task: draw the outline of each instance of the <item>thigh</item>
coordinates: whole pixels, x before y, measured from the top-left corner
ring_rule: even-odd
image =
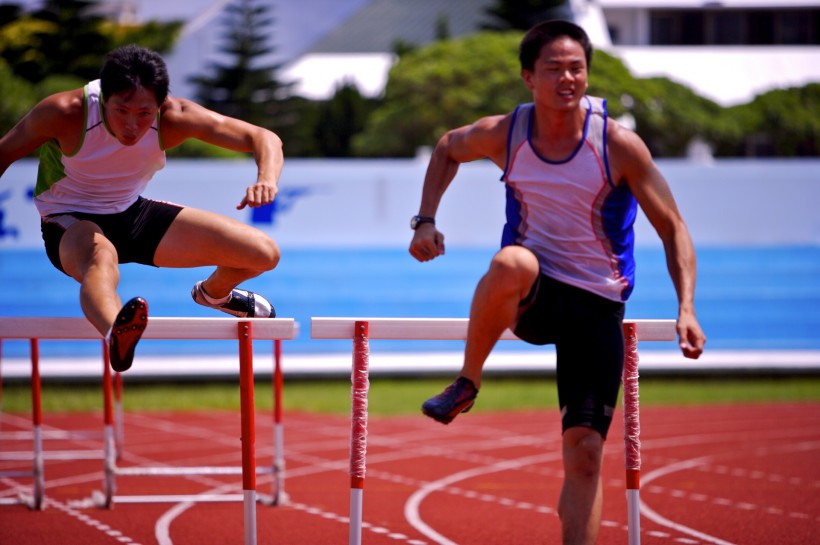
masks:
[[[260,231],[237,220],[204,210],[186,207],[182,209],[168,229],[159,244],[154,257],[155,265],[162,267],[193,267],[214,265],[241,268],[247,267],[249,263],[269,256],[271,252],[278,253],[275,243],[266,235]]]
[[[62,271],[81,283],[87,272],[92,266],[116,269],[118,265],[118,254],[114,245],[104,234],[102,230],[96,223],[86,220],[76,220],[67,226],[60,239],[59,246],[59,261]]]
[[[517,320],[512,329],[517,336],[528,343],[536,345],[550,344],[556,342],[556,326],[561,318],[561,298],[555,289],[561,287],[556,281],[544,275],[540,274],[534,283],[528,296],[520,303]]]
[[[624,340],[622,327],[624,307],[622,303],[611,301],[579,290],[581,295],[569,293],[571,303],[565,306],[556,345],[558,394],[562,413],[562,425],[565,430],[575,426],[591,427],[606,437],[617,402],[624,359]]]

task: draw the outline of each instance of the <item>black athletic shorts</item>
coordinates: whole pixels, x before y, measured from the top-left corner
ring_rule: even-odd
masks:
[[[591,427],[606,437],[617,402],[624,360],[623,320],[625,305],[555,280],[542,274],[527,297],[519,306],[519,317],[514,329],[516,335],[527,342],[538,345],[555,344],[557,359],[557,383],[563,430],[577,426]]]
[[[59,270],[65,273],[59,258],[59,245],[64,232],[77,221],[84,220],[90,221],[98,225],[107,239],[112,242],[118,253],[118,263],[138,263],[154,266],[154,255],[160,242],[182,207],[169,203],[139,197],[137,201],[123,212],[111,214],[93,214],[76,212],[46,216],[41,221],[41,230],[47,254],[53,265]]]

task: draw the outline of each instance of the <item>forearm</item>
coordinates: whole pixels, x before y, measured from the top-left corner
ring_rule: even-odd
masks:
[[[254,136],[252,142],[252,152],[258,168],[258,172],[257,183],[277,183],[282,171],[284,161],[283,148],[283,144],[280,138],[274,133],[268,130],[260,128]]]
[[[441,198],[458,172],[459,163],[449,157],[446,144],[439,143],[434,151],[427,169],[424,180],[421,201],[418,213],[423,216],[435,217]]]
[[[694,298],[697,272],[696,255],[688,230],[683,226],[675,230],[674,234],[663,241],[666,255],[667,267],[677,295],[680,314],[694,314]]]

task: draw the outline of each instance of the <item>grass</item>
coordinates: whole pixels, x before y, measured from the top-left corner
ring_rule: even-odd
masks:
[[[641,378],[640,396],[641,406],[781,402],[820,402],[820,377],[745,378]],[[124,409],[128,411],[160,410],[164,411],[239,410],[239,385],[228,382],[208,383],[126,384],[123,400]],[[509,378],[484,378],[480,400],[474,410],[483,412],[553,408],[558,406],[554,379],[545,377]],[[369,413],[375,416],[417,414],[422,401],[439,391],[449,383],[449,379],[414,379],[376,378],[371,381],[369,396]],[[350,382],[345,380],[286,381],[283,398],[284,410],[346,415],[350,410]],[[103,408],[100,385],[45,383],[42,389],[42,406],[45,413],[94,411]],[[14,413],[28,413],[31,407],[31,392],[27,384],[5,385],[2,394],[2,411]],[[255,405],[258,410],[270,410],[273,403],[270,381],[258,380],[255,389]]]

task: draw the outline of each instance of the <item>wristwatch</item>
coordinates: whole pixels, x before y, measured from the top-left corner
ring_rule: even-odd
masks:
[[[415,231],[421,224],[428,223],[435,225],[435,217],[416,215],[411,218],[410,223],[410,228]]]

